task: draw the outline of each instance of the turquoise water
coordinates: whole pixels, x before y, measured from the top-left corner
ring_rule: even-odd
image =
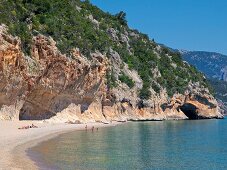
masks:
[[[39,166],[51,169],[69,169],[94,170],[98,169],[102,170],[106,169],[111,170],[125,170],[140,169],[144,170],[153,169],[206,169],[204,170],[213,169],[227,169],[227,119],[222,120],[206,120],[174,121],[152,122],[135,122],[122,125],[116,127],[104,128],[94,132],[88,131],[80,131],[68,133],[43,143],[29,150],[28,153],[32,158],[37,161]]]

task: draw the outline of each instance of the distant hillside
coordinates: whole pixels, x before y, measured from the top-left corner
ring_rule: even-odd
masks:
[[[185,52],[181,52],[184,60],[185,60],[196,67],[198,69],[202,72],[209,78],[216,78],[222,80],[227,81],[227,56],[217,53],[212,52],[196,51],[183,51]]]
[[[209,79],[209,83],[211,84],[215,91],[215,96],[218,100],[220,106],[225,112],[226,115],[227,111],[227,82],[223,81],[224,80],[213,79]]]
[[[217,89],[216,96],[217,98],[223,101],[227,101],[227,82],[221,81],[222,80],[213,79],[209,79],[209,81],[215,90],[216,89]]]

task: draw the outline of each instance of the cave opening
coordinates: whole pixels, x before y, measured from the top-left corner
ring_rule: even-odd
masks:
[[[199,119],[199,116],[198,115],[196,106],[193,105],[189,103],[185,103],[187,104],[182,105],[180,108],[183,113],[191,120]]]
[[[29,110],[25,110],[22,108],[19,113],[19,120],[42,120],[49,119],[57,114],[51,112],[45,111],[41,112],[43,113],[38,113],[38,115],[35,111],[33,115],[32,113],[33,112]]]

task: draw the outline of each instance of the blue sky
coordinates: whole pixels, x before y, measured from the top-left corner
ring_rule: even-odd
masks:
[[[209,51],[227,54],[227,0],[91,0],[92,3],[104,10],[114,14],[122,10],[126,12],[129,26],[142,32],[148,34],[150,38],[154,38],[156,42],[162,43],[174,48],[190,50]]]

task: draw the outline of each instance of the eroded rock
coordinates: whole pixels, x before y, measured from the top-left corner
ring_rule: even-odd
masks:
[[[0,119],[12,119],[14,118],[23,120],[27,119],[38,120],[48,119],[49,122],[65,122],[69,121],[86,123],[87,122],[96,122],[138,120],[158,120],[204,118],[222,118],[217,102],[209,92],[208,89],[201,88],[198,84],[189,84],[187,91],[183,94],[175,94],[170,100],[165,89],[161,89],[160,93],[153,92],[151,98],[145,101],[139,98],[139,91],[142,87],[142,81],[136,71],[128,69],[127,65],[121,61],[120,55],[111,49],[109,58],[97,51],[91,54],[91,59],[89,60],[82,55],[77,48],[71,50],[71,56],[67,57],[59,51],[54,40],[50,37],[46,37],[42,35],[38,35],[33,38],[32,48],[30,57],[24,55],[21,49],[21,43],[19,38],[8,35],[6,26],[0,26],[0,80]],[[110,68],[114,70],[117,77],[121,70],[135,82],[135,86],[131,89],[125,84],[118,81],[118,86],[111,89],[107,87],[107,82],[106,75]],[[156,77],[161,76],[158,70],[154,70]],[[114,31],[110,30],[112,36]]]

